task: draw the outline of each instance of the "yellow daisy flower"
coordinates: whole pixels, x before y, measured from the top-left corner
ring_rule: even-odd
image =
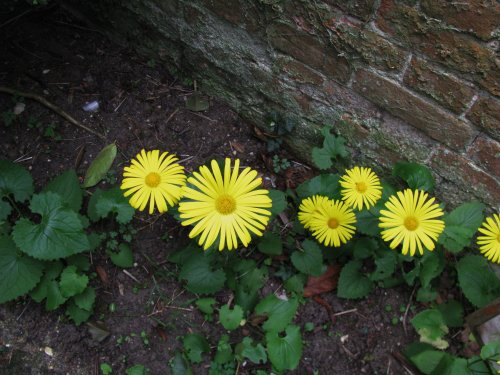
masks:
[[[308,229],[315,214],[319,212],[317,208],[325,204],[325,202],[329,200],[326,196],[314,195],[314,196],[306,198],[302,201],[299,207],[298,220],[303,224],[304,228]]]
[[[500,263],[500,214],[493,214],[493,217],[487,217],[485,221],[482,223],[482,227],[477,230],[484,235],[478,236],[477,240],[477,244],[479,245],[481,253],[489,260],[493,262]]]
[[[131,162],[130,166],[124,167],[124,178],[120,187],[124,192],[125,197],[131,196],[129,202],[133,208],[143,211],[149,200],[149,214],[154,214],[155,204],[160,213],[166,212],[169,206],[174,206],[179,201],[186,177],[184,173],[184,167],[174,162],[179,159],[174,155],[164,151],[160,156],[160,151],[156,150],[148,151],[142,150]]]
[[[219,251],[226,247],[230,250],[237,248],[239,240],[246,248],[251,240],[251,233],[261,237],[272,213],[267,209],[273,205],[267,189],[256,189],[262,185],[262,179],[257,177],[257,171],[247,167],[239,174],[240,160],[236,159],[233,169],[231,166],[231,159],[226,158],[223,172],[222,174],[218,164],[214,159],[211,163],[211,169],[206,166],[201,166],[198,172],[194,172],[192,177],[188,177],[188,185],[183,190],[183,197],[179,205],[180,217],[184,226],[195,224],[189,235],[190,239],[200,235],[198,242],[206,251],[219,237]]]
[[[342,198],[349,206],[362,211],[363,205],[368,209],[376,203],[382,197],[382,188],[378,177],[370,168],[360,167],[357,166],[349,170],[346,170],[346,174],[341,177],[340,184],[343,188],[341,192]]]
[[[309,221],[309,229],[318,242],[322,243],[326,246],[331,246],[338,247],[350,240],[355,232],[355,228],[356,218],[354,212],[343,202],[339,200],[328,200],[321,201],[321,204],[317,206],[317,211]]]
[[[402,252],[405,256],[409,252],[412,257],[418,247],[419,254],[423,255],[423,246],[430,251],[434,250],[436,241],[444,229],[445,225],[443,220],[439,220],[444,214],[438,204],[434,203],[435,198],[428,199],[428,193],[418,190],[405,189],[407,190],[397,192],[397,195],[392,195],[385,204],[386,210],[380,210],[381,215],[379,226],[386,229],[381,232],[382,239],[390,243],[391,250],[395,248],[402,242]]]

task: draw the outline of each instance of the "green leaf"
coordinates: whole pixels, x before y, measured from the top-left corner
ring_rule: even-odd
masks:
[[[500,296],[500,281],[494,273],[489,267],[487,260],[481,256],[469,255],[460,259],[456,267],[457,268],[459,285],[467,299],[474,305],[480,308],[486,305],[496,298]]]
[[[267,357],[265,349],[261,343],[257,343],[255,346],[253,339],[249,337],[245,337],[242,342],[236,345],[235,350],[235,355],[238,361],[242,362],[245,358],[248,359],[253,363],[258,364],[260,363],[265,364],[267,361]]]
[[[463,320],[464,310],[463,305],[459,302],[455,300],[450,300],[447,302],[436,306],[437,310],[439,310],[444,319],[445,323],[448,327],[459,328],[463,326]]]
[[[362,298],[369,294],[373,287],[373,282],[360,272],[362,264],[360,261],[354,260],[356,261],[350,261],[343,267],[339,277],[337,288],[337,295],[342,298],[353,299]]]
[[[76,266],[67,266],[63,271],[61,275],[60,286],[61,292],[64,297],[70,297],[75,296],[83,292],[87,286],[88,282],[88,276],[78,274]]]
[[[339,182],[340,176],[337,174],[323,174],[306,181],[297,187],[296,191],[298,195],[301,199],[311,196],[315,195],[319,195],[326,196],[330,198],[340,198],[340,187]]]
[[[63,268],[62,262],[58,261],[54,261],[50,262],[45,262],[45,270],[44,274],[42,278],[35,288],[30,292],[30,296],[37,302],[39,303],[47,297],[47,293],[50,282],[56,279],[60,274]]]
[[[77,326],[84,322],[88,320],[92,314],[92,312],[80,308],[73,302],[75,301],[71,300],[68,303],[66,311],[66,315],[70,317],[75,323]]]
[[[146,375],[150,372],[148,371],[147,371],[144,365],[138,364],[126,369],[126,375]]]
[[[393,171],[393,175],[402,178],[408,185],[412,189],[416,189],[423,190],[427,192],[432,192],[435,184],[434,179],[428,168],[422,165],[416,163],[398,162],[394,166]]]
[[[376,205],[378,206],[373,207],[369,210],[356,211],[355,213],[357,221],[356,224],[356,230],[361,233],[370,236],[379,236],[380,232],[379,223],[379,216],[380,206]]]
[[[373,281],[378,281],[389,278],[394,272],[396,267],[397,261],[397,257],[395,253],[390,251],[386,251],[382,256],[376,258],[375,260],[376,270],[368,277]]]
[[[281,372],[285,370],[294,370],[298,365],[302,355],[302,339],[299,326],[291,325],[286,328],[284,337],[280,337],[279,333],[275,331],[269,332],[266,333],[266,339],[269,358],[274,368]]]
[[[211,262],[211,258],[208,253],[204,253],[198,248],[198,252],[187,258],[179,273],[179,280],[187,280],[186,289],[193,293],[206,294],[214,293],[220,290],[223,286],[227,276],[221,268],[213,269]]]
[[[196,91],[187,99],[186,104],[186,108],[192,111],[198,112],[199,111],[204,111],[208,109],[209,107],[209,102],[198,92]]]
[[[119,187],[115,187],[105,191],[100,189],[96,189],[89,202],[88,209],[88,216],[94,222],[107,217],[111,214],[116,214],[116,219],[118,223],[123,224],[129,223],[133,218],[135,211],[123,194]]]
[[[86,188],[92,187],[101,181],[111,167],[116,156],[117,150],[116,144],[112,143],[103,148],[92,162],[87,170],[85,177],[83,186]]]
[[[500,340],[497,340],[489,342],[482,347],[480,355],[483,360],[487,361],[491,360],[496,361],[500,361]]]
[[[443,270],[445,265],[444,254],[437,250],[432,252],[426,252],[420,261],[421,267],[419,276],[422,287],[425,288],[429,286],[432,280],[441,274]]]
[[[215,298],[211,297],[207,297],[205,298],[201,298],[199,299],[195,302],[199,310],[205,314],[210,315],[214,314],[214,310],[213,305],[217,304]]]
[[[296,274],[287,279],[284,284],[284,288],[290,293],[292,293],[296,295],[297,296],[303,296],[304,286],[307,280],[307,276],[303,274]]]
[[[101,363],[103,364],[100,364],[100,371],[101,371],[103,375],[108,375],[112,374],[112,368],[109,364],[105,363]]]
[[[67,297],[62,296],[59,286],[59,282],[52,280],[47,283],[46,290],[46,310],[50,311],[54,310],[67,301]]]
[[[236,266],[237,277],[235,281],[235,303],[239,305],[246,312],[253,310],[260,297],[259,292],[265,283],[268,277],[268,271],[267,267],[263,266],[259,268],[256,265],[255,261],[246,260],[246,266],[239,269]]]
[[[232,310],[228,305],[223,305],[219,311],[219,320],[223,327],[228,330],[234,330],[238,328],[240,324],[243,319],[243,311],[241,307],[236,304]]]
[[[365,259],[370,257],[374,255],[378,247],[377,240],[364,236],[357,239],[354,243],[353,255],[355,259]]]
[[[471,242],[472,238],[483,221],[483,215],[484,205],[477,202],[469,202],[461,205],[444,217],[445,225],[445,229],[437,241],[444,246],[448,250],[454,253],[458,253]]]
[[[336,159],[338,157],[345,158],[348,154],[344,144],[346,140],[342,137],[333,135],[330,132],[330,128],[331,127],[327,126],[322,129],[322,133],[324,137],[323,148],[313,147],[312,152],[312,158],[317,167],[321,169],[326,169],[330,168],[333,164],[332,159]]]
[[[192,363],[197,363],[201,362],[202,358],[201,356],[203,352],[208,352],[210,349],[209,345],[207,341],[204,337],[199,334],[190,333],[183,336],[183,344],[186,351],[187,356]]]
[[[448,328],[445,323],[445,321],[440,311],[436,309],[427,309],[416,315],[411,321],[412,325],[416,329],[420,336],[420,341],[431,344],[433,346],[439,349],[445,349],[450,345],[441,337],[448,333]]]
[[[184,355],[180,352],[176,351],[173,359],[171,363],[170,364],[172,372],[172,375],[193,375],[192,371],[187,360]]]
[[[10,301],[27,293],[35,287],[41,279],[44,266],[43,263],[29,257],[19,252],[11,238],[2,235],[0,238],[0,303]]]
[[[75,254],[66,259],[67,266],[68,265],[72,265],[76,266],[79,271],[89,271],[90,269],[90,263],[88,257],[84,254]]]
[[[283,247],[282,241],[280,237],[274,233],[267,231],[263,235],[260,239],[257,245],[258,250],[262,253],[268,255],[281,255]]]
[[[41,215],[41,222],[36,224],[25,218],[18,220],[13,230],[13,238],[17,245],[22,251],[35,258],[45,260],[51,260],[65,257],[88,250],[90,246],[88,239],[83,230],[82,224],[78,216],[75,212],[63,207],[61,199],[58,194],[50,192],[34,195],[31,201],[30,207],[33,212]]]
[[[9,203],[5,201],[0,199],[0,221],[6,220],[10,214],[12,210],[12,208]]]
[[[277,331],[281,331],[292,322],[298,307],[298,301],[295,297],[288,300],[284,300],[277,297],[273,294],[270,294],[260,301],[255,308],[255,314],[260,315],[267,316],[268,318],[264,323],[262,327],[266,332]]]
[[[31,174],[18,164],[5,160],[0,160],[0,198],[12,194],[17,202],[23,202],[29,199],[34,190],[33,181]]]
[[[215,362],[220,364],[224,364],[229,362],[234,361],[234,358],[232,349],[229,340],[229,336],[227,335],[222,335],[218,342],[217,349],[214,359]]]
[[[421,302],[425,303],[434,301],[437,297],[437,293],[435,289],[430,285],[427,285],[429,286],[419,288],[416,295],[416,301]]]
[[[270,210],[272,214],[276,215],[282,212],[286,209],[287,205],[287,202],[285,193],[279,190],[278,190],[273,189],[269,190],[269,195],[272,200],[272,206]]]
[[[110,250],[108,253],[113,264],[119,267],[124,268],[131,268],[134,264],[133,254],[131,249],[129,245],[125,243],[121,243],[118,247],[119,252],[116,253]]]
[[[83,292],[79,294],[74,296],[73,299],[76,305],[80,308],[84,310],[91,311],[95,301],[96,294],[94,288],[90,287],[87,287]]]
[[[79,212],[82,204],[83,196],[83,190],[82,190],[77,176],[75,170],[69,170],[50,181],[42,191],[43,192],[52,192],[59,195],[64,206],[76,212]]]
[[[404,349],[404,353],[407,358],[424,374],[430,374],[437,368],[439,364],[447,354],[447,353],[440,351],[434,349],[431,345],[423,343],[413,343]]]
[[[316,241],[308,240],[304,240],[302,243],[303,251],[294,251],[291,256],[291,260],[296,269],[305,274],[315,276],[320,276],[324,272],[323,259],[322,252]]]

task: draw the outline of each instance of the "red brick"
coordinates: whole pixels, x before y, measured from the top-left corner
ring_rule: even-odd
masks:
[[[342,82],[347,82],[350,73],[350,69],[346,59],[342,57],[330,47],[326,48],[319,40],[317,36],[314,36],[284,24],[275,24],[268,29],[270,43],[277,49],[295,58],[305,64],[325,72],[329,77]]]
[[[301,83],[309,83],[317,85],[321,85],[323,82],[323,78],[317,73],[305,65],[297,61],[290,58],[279,58],[277,61],[278,66],[290,76],[294,80]]]
[[[491,93],[495,95],[499,94],[499,87],[500,77],[496,63],[495,50],[487,45],[476,40],[472,36],[450,29],[444,25],[430,19],[414,7],[408,5],[403,2],[395,0],[382,0],[376,22],[378,27],[383,31],[390,34],[409,48],[419,51],[425,54],[432,60],[454,69],[469,77]]]
[[[464,150],[476,133],[469,124],[449,114],[438,107],[423,100],[401,86],[396,82],[389,80],[374,73],[364,70],[358,70],[356,74],[353,85],[354,90],[395,116],[404,120],[416,128],[422,131],[430,137],[437,140],[455,150]]]
[[[360,26],[345,22],[335,22],[330,24],[326,27],[333,31],[330,40],[337,50],[341,51],[352,60],[362,60],[369,65],[381,70],[390,71],[400,71],[403,67],[406,61],[407,53],[400,48],[383,38],[378,34],[372,31],[364,29]]]
[[[488,171],[493,176],[500,180],[500,142],[492,139],[484,135],[478,136],[469,148],[468,155],[472,160],[486,171]]]
[[[375,0],[352,0],[348,1],[342,0],[323,0],[328,4],[330,4],[338,7],[347,13],[363,20],[368,21],[373,13]]]
[[[469,84],[450,75],[442,73],[425,60],[414,57],[411,61],[410,65],[404,77],[404,83],[409,87],[435,100],[447,108],[459,114],[463,112],[474,96],[474,90]]]
[[[474,104],[466,117],[472,121],[472,122],[494,138],[500,141],[500,101],[490,97],[481,97]]]
[[[491,39],[496,28],[498,27],[500,18],[500,6],[498,1],[492,0],[445,1],[427,0],[421,0],[421,9],[428,15],[434,18],[442,20],[448,24],[456,27],[464,31],[469,32],[485,40]]]
[[[500,190],[498,181],[488,173],[480,169],[469,160],[458,154],[444,148],[440,148],[432,157],[430,163],[431,168],[438,174],[445,179],[453,182],[460,190],[471,193],[477,198],[489,205],[496,207],[500,201]]]

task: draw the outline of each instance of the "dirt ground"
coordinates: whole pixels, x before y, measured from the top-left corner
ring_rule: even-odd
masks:
[[[193,94],[192,87],[171,76],[164,67],[111,42],[98,32],[88,29],[56,8],[47,11],[30,13],[0,28],[0,85],[38,94],[62,108],[86,126],[106,136],[104,140],[68,122],[54,112],[32,100],[25,100],[25,110],[8,125],[0,120],[0,158],[17,161],[33,173],[37,190],[63,170],[76,167],[79,176],[83,176],[88,165],[103,146],[115,141],[120,152],[112,169],[118,178],[124,165],[143,148],[166,150],[177,154],[188,171],[213,158],[237,157],[263,174],[267,183],[285,184],[283,175],[275,175],[266,160],[266,144],[256,137],[252,125],[244,122],[225,104],[211,98],[209,110],[194,113],[186,108],[186,100]],[[221,326],[206,322],[194,304],[196,296],[184,290],[176,278],[177,267],[166,260],[169,253],[184,243],[188,232],[166,216],[148,216],[139,213],[133,221],[138,233],[133,243],[135,266],[127,274],[112,264],[102,251],[92,255],[92,268],[101,267],[109,277],[106,284],[96,277],[92,282],[97,291],[96,307],[90,323],[103,325],[111,334],[101,343],[92,338],[87,324],[76,326],[65,317],[63,311],[45,312],[43,307],[26,297],[0,306],[0,373],[17,375],[40,374],[99,374],[100,363],[110,363],[114,374],[125,374],[125,369],[135,364],[144,364],[154,374],[170,374],[169,359],[183,346],[179,338],[189,332],[202,333],[214,348],[222,332]],[[315,329],[303,333],[304,351],[300,366],[292,374],[352,374],[406,374],[391,354],[417,339],[409,323],[413,310],[405,317],[403,312],[411,301],[409,288],[375,289],[368,298],[358,301],[338,299],[333,291],[320,296],[338,315],[333,325],[325,306],[312,299],[300,307],[294,323],[300,326],[313,322]],[[0,113],[11,111],[19,99],[0,92]],[[81,107],[95,99],[100,105],[98,112],[85,112]],[[208,374],[209,358],[205,355],[205,361],[194,369],[195,374]],[[160,296],[169,297],[171,302],[168,308],[158,309],[157,302]],[[240,366],[238,374],[252,374],[258,367]],[[217,293],[218,301],[227,302],[230,291]],[[276,289],[281,281],[270,278],[268,288]],[[292,161],[292,169],[303,171],[304,167]],[[114,312],[110,312],[110,304],[115,306]],[[230,339],[238,340],[238,333]],[[169,241],[162,240],[167,233]]]

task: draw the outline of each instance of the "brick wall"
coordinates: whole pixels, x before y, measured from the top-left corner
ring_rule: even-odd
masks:
[[[167,63],[169,67],[201,82],[205,91],[226,100],[247,119],[262,127],[266,127],[265,116],[272,109],[297,119],[299,127],[287,143],[302,158],[319,140],[319,128],[326,123],[334,124],[334,131],[346,138],[357,162],[373,166],[383,174],[395,161],[402,160],[424,163],[431,168],[438,182],[438,195],[452,206],[462,201],[478,199],[497,210],[500,203],[500,142],[499,60],[497,56],[499,46],[500,4],[493,0],[444,1],[424,0],[173,0],[145,0],[129,1],[108,0],[82,5],[75,1],[76,7],[120,39],[125,40],[143,52]]]

